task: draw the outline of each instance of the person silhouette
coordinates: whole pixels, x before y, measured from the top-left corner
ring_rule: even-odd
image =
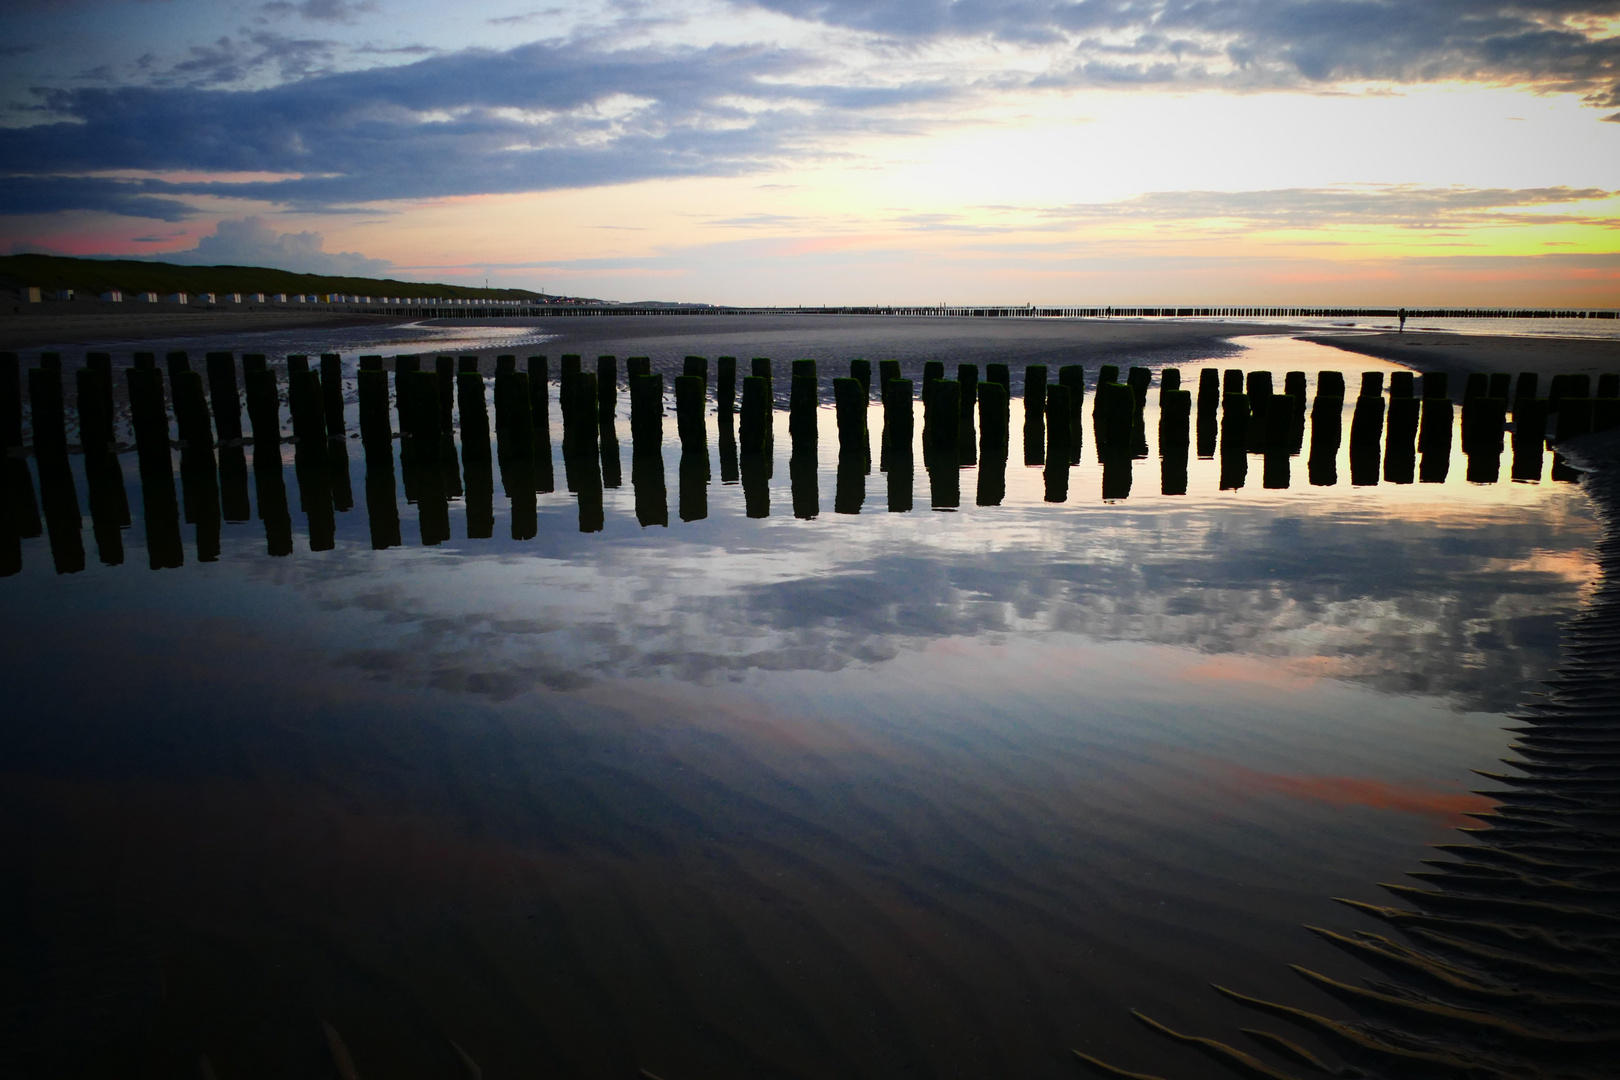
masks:
[[[1400,324],[1399,328],[1399,332],[1404,332],[1404,326],[1407,319],[1407,313],[1403,306],[1399,311],[1398,315]]]

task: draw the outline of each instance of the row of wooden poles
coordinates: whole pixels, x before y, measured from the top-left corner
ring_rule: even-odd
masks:
[[[406,499],[416,505],[423,544],[449,540],[449,499],[465,500],[469,538],[493,536],[495,461],[511,508],[513,539],[537,535],[537,494],[554,491],[548,358],[501,356],[496,361],[493,426],[477,357],[394,358],[392,396],[382,356],[366,356],[356,376],[359,428],[367,465],[365,491],[374,547],[401,543],[393,443],[397,433]],[[250,519],[248,447],[270,554],[291,553],[292,527],[282,463],[282,388],[264,355],[232,353],[208,353],[205,378],[177,351],[167,355],[168,393],[155,354],[139,353],[125,375],[152,566],[181,565],[180,521],[196,526],[198,559],[218,558],[221,522]],[[1221,487],[1244,487],[1251,453],[1264,455],[1264,486],[1285,489],[1306,430],[1307,377],[1290,371],[1276,393],[1270,372],[1202,369],[1196,399],[1172,367],[1160,372],[1158,434],[1163,494],[1186,493],[1188,451],[1221,459]],[[58,570],[82,569],[84,554],[61,357],[44,353],[26,377],[42,499],[36,501],[23,443],[21,367],[16,355],[0,353],[0,434],[7,472],[0,493],[0,574],[21,569],[20,541],[48,529]],[[1555,376],[1542,396],[1537,375],[1470,375],[1463,394],[1461,431],[1470,482],[1497,483],[1507,421],[1513,420],[1513,478],[1541,479],[1549,419],[1559,438],[1620,425],[1620,377]],[[935,509],[960,506],[960,467],[978,465],[977,503],[996,506],[1005,497],[1012,373],[1006,364],[963,365],[947,380],[942,362],[928,362],[923,373],[921,441]],[[1448,476],[1455,408],[1444,373],[1391,372],[1363,374],[1349,433],[1352,484],[1390,483],[1441,482]],[[287,357],[287,390],[299,499],[314,551],[335,546],[335,513],[352,509],[344,378],[339,355]],[[617,434],[618,360],[601,356],[592,372],[570,354],[557,370],[566,488],[577,496],[582,531],[603,528],[603,489],[623,485]],[[776,395],[772,361],[756,357],[739,384],[736,358],[720,357],[713,390],[723,483],[741,483],[749,516],[769,515]],[[94,532],[103,562],[122,562],[121,530],[131,521],[120,462],[111,356],[92,352],[76,377],[78,426]],[[1080,463],[1086,386],[1082,367],[1030,365],[1023,372],[1025,465],[1044,466],[1047,500],[1067,501],[1069,466]],[[1144,416],[1154,373],[1105,365],[1099,371],[1090,418],[1105,500],[1128,497],[1134,461],[1148,456]],[[626,361],[636,513],[642,525],[669,523],[662,451],[667,401],[662,377],[640,356]],[[681,460],[679,512],[683,521],[707,517],[709,368],[707,358],[688,357],[673,382]],[[840,448],[835,512],[859,512],[872,462],[867,424],[875,374],[869,361],[857,360],[831,386]],[[882,361],[876,371],[883,420],[879,464],[888,475],[888,510],[911,511],[916,392],[896,361]],[[816,452],[822,393],[815,360],[791,364],[787,397],[794,513],[807,518],[820,513]],[[1310,411],[1309,483],[1336,485],[1345,396],[1343,374],[1323,372]],[[181,502],[175,498],[172,454],[181,453]],[[1575,476],[1554,457],[1553,479]]]

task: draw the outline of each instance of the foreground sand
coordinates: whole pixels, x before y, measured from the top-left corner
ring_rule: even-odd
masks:
[[[1599,373],[1620,371],[1620,340],[1537,338],[1416,332],[1361,335],[1312,335],[1316,342],[1402,364],[1420,371],[1433,370],[1459,374],[1474,372],[1535,372],[1542,375],[1568,373]]]

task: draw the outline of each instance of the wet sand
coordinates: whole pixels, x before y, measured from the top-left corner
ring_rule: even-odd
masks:
[[[241,312],[223,311],[173,311],[0,315],[0,349],[12,351],[46,346],[89,347],[114,342],[157,340],[218,334],[247,333],[320,327],[328,328],[401,322],[397,317],[294,310]]]
[[[1314,336],[1313,340],[1345,350],[1403,364],[1420,371],[1433,370],[1457,374],[1476,372],[1533,372],[1544,375],[1568,373],[1601,373],[1620,370],[1620,341],[1584,339],[1518,337],[1415,332],[1400,334]]]

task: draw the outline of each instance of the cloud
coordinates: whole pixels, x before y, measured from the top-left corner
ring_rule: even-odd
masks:
[[[1613,224],[1613,217],[1591,218],[1576,215],[1520,212],[1532,208],[1614,199],[1620,192],[1596,188],[1475,189],[1460,186],[1430,187],[1415,185],[1361,185],[1344,187],[1283,189],[1231,192],[1199,191],[1157,191],[1115,202],[1053,207],[1040,215],[1066,224],[1082,220],[1226,220],[1279,228],[1312,228],[1327,225],[1392,225],[1408,227],[1461,224],[1590,221]]]
[[[378,11],[377,4],[371,0],[305,0],[299,3],[292,3],[285,0],[275,0],[263,5],[261,10],[270,16],[283,18],[295,15],[305,20],[335,23],[354,23],[359,15]]]
[[[831,132],[882,129],[882,110],[953,93],[940,84],[857,87],[815,81],[815,59],[800,52],[762,47],[646,48],[594,51],[571,44],[531,44],[503,52],[467,51],[392,67],[306,77],[267,89],[227,90],[206,84],[236,80],[249,64],[284,55],[296,69],[314,61],[286,39],[240,63],[222,40],[216,52],[199,53],[188,85],[66,88],[43,92],[46,111],[62,121],[0,130],[0,160],[26,164],[36,175],[0,178],[0,202],[31,185],[32,212],[47,210],[54,181],[39,183],[39,175],[121,170],[281,173],[292,178],[248,183],[198,182],[145,185],[142,194],[237,196],[313,208],[381,200],[586,186],[668,176],[731,175],[771,165]],[[103,209],[133,195],[128,186],[82,184],[62,190],[55,209]]]
[[[185,251],[161,253],[150,257],[161,261],[191,265],[239,265],[268,267],[296,272],[359,277],[381,277],[394,268],[392,263],[353,252],[331,253],[324,251],[324,236],[315,232],[283,233],[275,231],[257,217],[219,221],[214,234],[200,238],[196,247]]]
[[[1046,84],[1300,85],[1362,80],[1503,82],[1585,93],[1596,104],[1620,104],[1620,40],[1611,32],[1620,4],[1613,0],[1246,0],[882,0],[749,0],[749,4],[811,22],[862,30],[907,42],[962,38],[1059,47],[1067,58],[1054,63],[1037,81]]]

